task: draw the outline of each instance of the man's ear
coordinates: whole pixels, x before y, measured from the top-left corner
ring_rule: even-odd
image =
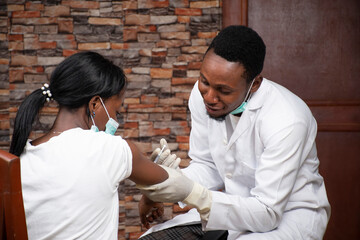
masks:
[[[256,92],[259,88],[262,82],[263,78],[261,75],[259,75],[255,77],[254,82],[253,84],[250,92],[252,93]]]
[[[95,112],[101,105],[100,98],[99,96],[95,96],[91,98],[88,104],[88,109],[89,107],[90,114],[94,114],[92,113]]]

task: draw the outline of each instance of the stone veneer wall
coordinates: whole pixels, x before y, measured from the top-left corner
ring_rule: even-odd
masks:
[[[166,138],[173,152],[183,159],[181,165],[186,167],[189,161],[187,154],[190,126],[190,117],[187,105],[188,98],[193,85],[199,76],[199,71],[203,55],[212,39],[221,28],[221,12],[222,0],[201,1],[191,0],[142,0],[112,1],[108,0],[92,1],[50,0],[40,1],[9,0],[0,2],[0,149],[8,149],[14,120],[18,106],[25,96],[49,80],[49,76],[56,65],[66,57],[76,52],[86,50],[97,51],[125,69],[129,82],[123,110],[118,119],[121,124],[117,133],[138,143],[143,151],[148,154],[155,148],[162,137]],[[141,226],[138,215],[137,202],[141,196],[130,180],[124,180],[119,189],[120,214],[119,219],[119,239],[137,239],[144,230]],[[31,138],[37,137],[51,127],[57,112],[57,103],[49,103],[43,110],[35,125]],[[175,204],[166,204],[164,219],[169,219],[183,211]]]

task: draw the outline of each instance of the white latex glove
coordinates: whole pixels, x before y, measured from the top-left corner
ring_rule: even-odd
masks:
[[[177,170],[180,171],[179,165],[181,161],[182,160],[175,155],[176,154],[171,154],[171,152],[169,148],[168,147],[167,141],[163,138],[160,141],[160,148],[156,148],[151,155],[150,159],[153,161],[154,161],[160,152],[163,147],[166,146],[164,151],[162,152],[158,161],[157,160],[157,164],[169,167]]]
[[[212,196],[211,191],[194,181],[194,185],[192,191],[188,196],[187,198],[182,201],[184,203],[188,205],[196,208],[200,215],[201,219],[207,222],[209,218],[212,202]]]
[[[167,171],[169,177],[164,181],[160,183],[152,185],[136,185],[136,187],[140,189],[142,193],[148,197],[151,200],[155,202],[169,202],[174,203],[180,201],[182,201],[189,196],[193,188],[194,182],[181,173],[174,169],[161,165],[159,165]]]
[[[211,191],[199,184],[194,182],[178,171],[168,167],[160,165],[162,167],[166,170],[169,176],[168,179],[161,183],[153,185],[137,185],[141,192],[154,202],[183,202],[188,205],[196,208],[200,214],[200,216],[203,220],[207,221],[209,216],[212,202],[212,198]]]

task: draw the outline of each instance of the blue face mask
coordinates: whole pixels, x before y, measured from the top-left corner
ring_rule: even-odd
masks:
[[[249,99],[247,99],[253,84],[255,79],[253,79],[248,91],[244,99],[244,100],[240,106],[235,109],[231,112],[229,113],[234,115],[244,112],[245,109],[247,105]]]
[[[109,134],[114,135],[119,125],[119,123],[112,118],[110,116],[104,104],[102,99],[100,97],[100,100],[104,108],[109,119],[105,126],[105,133]],[[93,124],[91,127],[91,130],[95,132],[99,132],[99,130],[97,126],[96,127],[95,122],[92,115],[90,115],[92,120]]]

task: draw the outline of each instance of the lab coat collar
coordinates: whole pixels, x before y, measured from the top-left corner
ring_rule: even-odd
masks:
[[[255,110],[259,108],[261,108],[264,103],[266,95],[267,94],[265,94],[269,86],[269,80],[268,80],[265,78],[263,78],[262,82],[258,90],[254,93],[252,95],[247,105],[248,110]]]

